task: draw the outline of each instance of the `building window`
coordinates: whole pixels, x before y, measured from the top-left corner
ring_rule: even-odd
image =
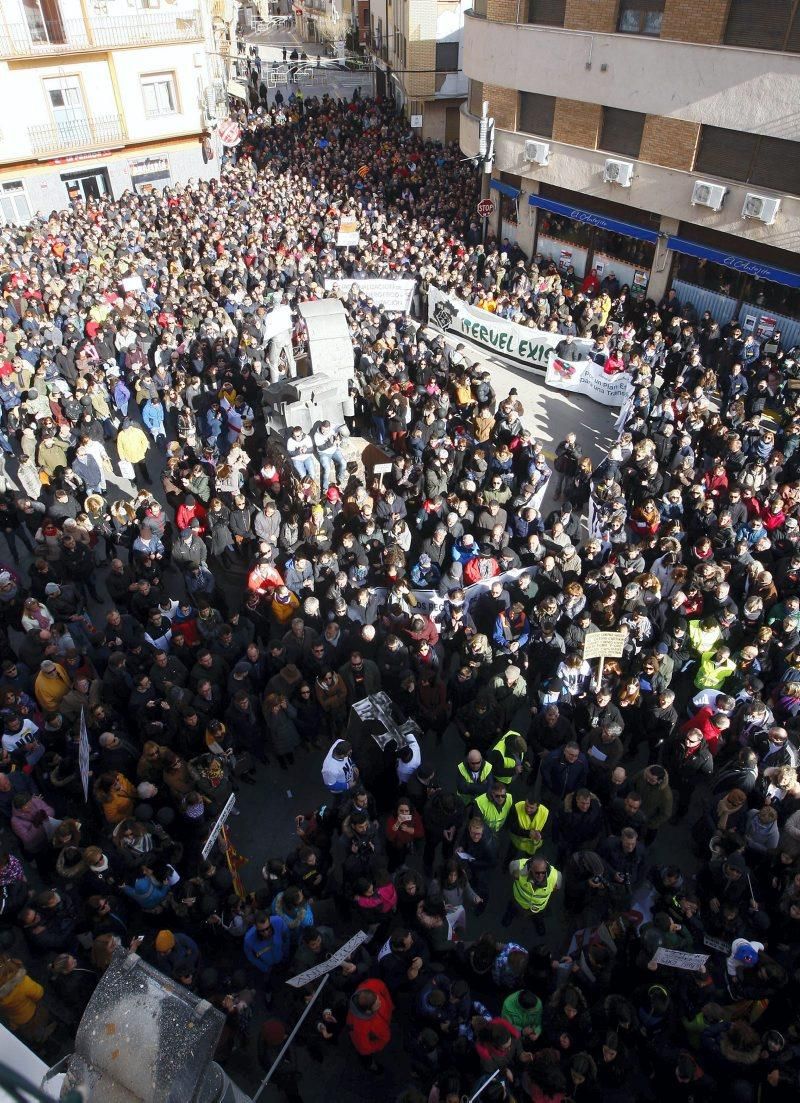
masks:
[[[742,132],[737,132],[718,127],[702,126],[695,161],[694,172],[719,176],[733,180],[746,181],[758,141],[758,135]]]
[[[479,117],[482,115],[483,95],[483,83],[471,79],[469,80],[468,101],[468,109],[470,114]]]
[[[61,16],[58,0],[24,0],[22,4],[31,41],[37,43],[65,44],[66,40],[64,27]]]
[[[603,123],[599,149],[635,158],[639,156],[646,114],[637,112],[605,107],[603,111]]]
[[[436,46],[435,65],[436,71],[440,73],[451,72],[457,72],[459,67],[459,46],[458,42],[437,42]]]
[[[523,132],[550,138],[553,132],[553,124],[555,104],[555,97],[533,93],[521,92],[520,97],[519,130]]]
[[[141,77],[141,85],[146,118],[154,118],[177,113],[177,98],[174,74],[153,74]]]
[[[0,184],[0,216],[5,224],[25,224],[31,219],[31,210],[22,181],[10,181]]]
[[[707,174],[800,196],[800,143],[786,140],[714,127],[702,126],[694,169],[696,173]]]
[[[723,42],[727,45],[759,49],[800,52],[800,10],[794,0],[731,0]]]
[[[619,32],[639,35],[660,36],[661,30],[665,0],[621,0],[619,9],[618,28]]]
[[[529,0],[528,7],[528,23],[549,26],[564,27],[566,0]]]

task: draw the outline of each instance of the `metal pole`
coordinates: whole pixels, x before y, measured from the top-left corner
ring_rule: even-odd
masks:
[[[328,980],[331,973],[327,973],[322,979],[315,992],[283,1046],[253,1098],[253,1103],[257,1102],[285,1054]]]
[[[468,1101],[468,1103],[473,1103],[483,1092],[494,1079],[499,1075],[501,1070],[498,1068],[484,1083],[472,1097]]]

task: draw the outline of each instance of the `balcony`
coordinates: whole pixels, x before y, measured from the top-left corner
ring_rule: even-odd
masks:
[[[199,12],[191,11],[184,13],[140,13],[136,16],[114,17],[96,16],[88,25],[82,20],[61,20],[41,23],[34,29],[26,24],[13,24],[0,29],[0,58],[13,58],[105,50],[109,48],[154,45],[202,40],[203,32]]]
[[[107,115],[84,120],[64,121],[57,125],[39,125],[28,128],[28,135],[33,153],[38,157],[47,156],[69,155],[79,152],[88,152],[106,149],[121,145],[127,139],[123,121],[119,115]]]

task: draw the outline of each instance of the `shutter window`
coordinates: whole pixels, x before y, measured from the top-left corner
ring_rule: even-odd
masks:
[[[701,133],[694,171],[738,181],[746,181],[758,142],[758,135],[737,132],[723,128],[702,126]]]
[[[599,146],[603,150],[635,158],[639,156],[643,130],[646,117],[644,113],[606,107],[603,111],[603,125]]]
[[[566,0],[529,0],[528,15],[528,23],[558,27],[563,27],[565,22],[565,16]]]
[[[468,86],[468,109],[469,113],[480,118],[482,114],[483,96],[483,83],[470,79]]]
[[[780,192],[786,192],[796,196],[800,195],[800,143],[776,138],[763,136],[760,140],[749,178],[751,183]]]
[[[800,6],[796,10],[789,30],[788,37],[786,42],[785,49],[788,52],[800,53]]]
[[[724,36],[724,44],[734,46],[771,50],[783,50],[793,9],[793,0],[731,0],[727,24]]]
[[[520,112],[518,128],[523,132],[552,138],[555,103],[555,97],[533,93],[521,92],[520,97]]]

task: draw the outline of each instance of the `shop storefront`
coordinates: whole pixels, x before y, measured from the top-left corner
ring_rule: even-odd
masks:
[[[565,274],[571,267],[579,284],[594,271],[600,280],[612,275],[618,280],[620,287],[627,285],[634,297],[645,298],[659,233],[655,217],[642,212],[642,224],[624,220],[602,212],[568,204],[541,194],[528,196],[529,207],[536,209],[536,228],[534,254],[554,263]]]
[[[682,234],[668,237],[667,244],[673,255],[671,285],[677,293],[680,303],[690,303],[699,315],[708,310],[721,325],[736,319],[744,331],[753,333],[764,340],[778,330],[785,348],[800,344],[800,259],[787,254],[787,262],[794,265],[796,271],[718,247],[732,242],[735,249],[745,247],[751,243],[733,241],[720,235],[714,245],[682,235],[692,233],[698,237],[695,227],[681,226]]]
[[[497,193],[495,198],[499,201],[500,211],[499,225],[500,229],[499,234],[501,241],[505,240],[514,244],[518,243],[519,231],[519,202],[521,191],[521,182],[519,176],[509,180],[510,174],[502,173],[500,179],[491,179],[489,189]]]

